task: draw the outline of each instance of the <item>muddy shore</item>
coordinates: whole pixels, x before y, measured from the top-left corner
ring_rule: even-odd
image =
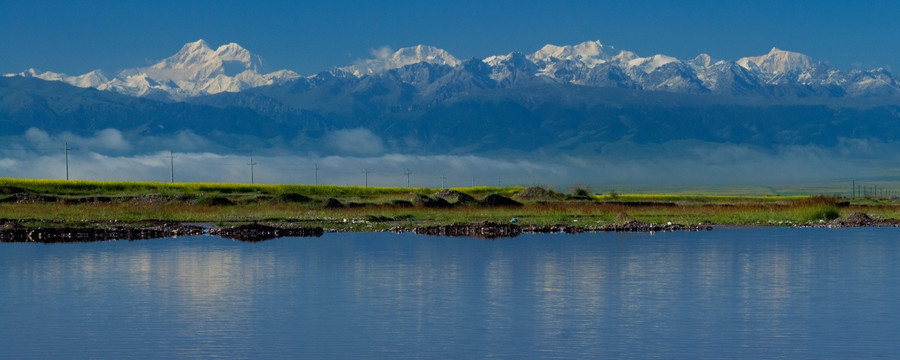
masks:
[[[431,226],[414,228],[411,232],[424,235],[460,237],[460,236],[490,239],[505,237],[514,237],[524,233],[564,233],[605,232],[654,232],[677,231],[711,231],[713,226],[705,225],[691,225],[669,224],[664,225],[648,224],[637,221],[630,221],[623,224],[615,225],[591,226],[549,225],[548,226],[505,224],[490,222],[480,222],[464,225]]]
[[[28,221],[20,220],[0,219],[0,242],[67,243],[124,240],[128,241],[203,235],[205,234],[242,241],[255,242],[284,237],[320,237],[326,232],[348,231],[341,228],[326,229],[321,227],[297,227],[291,224],[259,224],[255,223],[226,226],[203,226],[192,224],[156,224],[148,226],[124,225],[110,225],[106,223],[94,223],[76,227],[69,226],[53,227],[28,227],[24,225]],[[657,232],[680,231],[711,231],[714,227],[708,224],[650,224],[632,220],[621,224],[577,226],[565,225],[519,225],[514,223],[480,222],[461,224],[434,226],[404,227],[398,226],[385,231],[400,232],[411,232],[422,235],[492,239],[514,237],[524,233],[573,233],[596,232]],[[900,220],[875,218],[863,213],[856,212],[848,216],[817,224],[794,225],[797,227],[817,227],[836,228],[859,227],[900,227]]]
[[[325,229],[321,227],[299,227],[256,224],[244,224],[232,226],[222,226],[206,227],[183,224],[163,224],[141,227],[116,225],[103,227],[101,223],[83,227],[27,227],[14,220],[0,220],[0,242],[64,243],[121,240],[140,240],[204,235],[205,234],[243,241],[254,242],[283,237],[318,237],[329,231],[344,231],[340,229]],[[523,233],[559,233],[687,231],[713,230],[711,226],[670,224],[666,225],[645,224],[637,221],[631,221],[620,225],[592,226],[579,226],[559,225],[545,226],[508,224],[492,222],[476,222],[469,224],[412,227],[414,228],[396,227],[389,230],[395,232],[410,232],[426,235],[492,239],[517,236]]]
[[[145,227],[121,226],[97,227],[93,226],[87,227],[41,227],[31,228],[23,226],[20,222],[6,220],[0,224],[0,242],[25,242],[48,243],[85,242],[120,240],[142,240],[160,238],[201,235],[206,231],[202,227],[178,224],[169,225],[165,224]]]

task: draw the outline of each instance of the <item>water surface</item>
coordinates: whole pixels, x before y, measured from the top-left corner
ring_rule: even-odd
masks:
[[[282,238],[259,243],[246,243],[208,236],[184,238],[73,244],[0,244],[0,358],[636,358],[899,358],[900,248],[897,228],[807,229],[761,228],[703,232],[528,235],[492,241],[385,233],[327,234],[319,238]]]

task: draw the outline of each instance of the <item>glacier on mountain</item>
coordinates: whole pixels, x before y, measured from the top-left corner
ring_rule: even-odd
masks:
[[[643,57],[626,50],[620,50],[597,41],[588,41],[574,45],[559,45],[547,44],[534,53],[526,54],[519,52],[489,56],[479,61],[486,70],[484,80],[493,83],[489,87],[511,87],[550,82],[585,86],[610,87],[697,94],[709,93],[731,95],[760,94],[766,96],[806,96],[826,94],[830,96],[879,96],[900,94],[900,80],[884,69],[840,71],[822,62],[815,62],[804,54],[773,48],[766,54],[741,58],[735,61],[715,60],[705,53],[686,61],[660,54]],[[372,51],[373,58],[306,77],[289,70],[264,73],[262,59],[234,42],[212,49],[203,39],[183,45],[177,53],[150,66],[124,70],[111,78],[98,70],[75,76],[31,69],[6,76],[23,76],[63,82],[83,88],[89,87],[140,97],[149,97],[179,101],[197,96],[240,91],[247,89],[302,80],[313,86],[322,81],[322,76],[354,78],[376,76],[410,67],[398,80],[422,89],[422,81],[429,82],[429,93],[448,93],[452,88],[439,91],[434,88],[453,81],[430,79],[441,74],[433,72],[433,66],[446,67],[465,72],[468,60],[462,61],[443,49],[422,45],[393,50],[386,47]],[[480,77],[482,73],[472,73],[462,78]],[[426,71],[431,75],[414,75],[414,71]],[[428,64],[431,68],[416,65]]]
[[[802,71],[811,67],[813,63],[808,56],[798,53],[786,51],[773,47],[768,54],[752,57],[743,57],[736,62],[741,66],[751,70],[754,66],[766,73],[775,75]]]
[[[409,65],[420,63],[424,63],[449,66],[454,67],[460,65],[462,62],[444,50],[430,46],[420,45],[413,47],[402,48],[396,51],[392,51],[388,48],[383,48],[373,51],[375,58],[360,62],[356,64],[345,67],[339,68],[339,70],[361,77],[403,67]]]
[[[6,74],[6,76],[13,76],[32,77],[50,81],[58,81],[67,83],[77,87],[86,88],[99,88],[105,83],[109,81],[103,72],[99,70],[94,70],[85,74],[74,76],[49,71],[41,72],[33,68],[27,69],[29,70],[14,74]]]
[[[585,65],[586,67],[591,68],[604,63],[610,58],[604,51],[604,45],[599,41],[589,41],[583,43],[572,46],[572,45],[559,46],[547,44],[529,57],[536,63],[548,63],[563,60],[574,61]],[[609,51],[615,51],[610,46]]]
[[[50,72],[41,73],[33,69],[14,75],[29,76],[54,81],[60,81],[84,88],[90,87],[140,97],[153,95],[174,100],[181,100],[189,97],[227,92],[236,92],[250,88],[283,83],[301,77],[291,70],[280,70],[272,73],[262,74],[262,59],[235,43],[223,45],[214,50],[202,39],[184,45],[176,54],[147,67],[123,70],[110,79],[100,71],[96,70],[80,76],[72,76]]]

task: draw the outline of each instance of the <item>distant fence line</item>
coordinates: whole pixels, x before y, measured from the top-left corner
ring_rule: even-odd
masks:
[[[882,186],[881,188],[876,184],[866,184],[853,181],[852,184],[851,198],[880,198],[895,199],[900,197],[900,192],[895,190],[886,188]]]

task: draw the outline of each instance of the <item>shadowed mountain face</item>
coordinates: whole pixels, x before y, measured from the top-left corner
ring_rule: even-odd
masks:
[[[482,153],[538,150],[552,153],[601,152],[605,144],[626,141],[641,144],[683,140],[750,145],[763,148],[791,145],[835,146],[841,139],[858,138],[890,142],[898,129],[900,106],[888,104],[864,106],[848,100],[820,101],[767,101],[754,97],[735,98],[549,83],[503,88],[477,72],[446,66],[417,64],[367,77],[339,77],[325,74],[280,85],[194,98],[189,102],[172,103],[137,98],[30,78],[10,77],[0,78],[0,135],[16,136],[33,127],[51,133],[71,132],[83,135],[111,127],[133,137],[176,133],[188,130],[200,135],[223,140],[244,138],[265,148],[282,147],[288,149],[347,148],[323,143],[343,139],[330,134],[353,129],[381,142],[380,151],[406,153]]]

